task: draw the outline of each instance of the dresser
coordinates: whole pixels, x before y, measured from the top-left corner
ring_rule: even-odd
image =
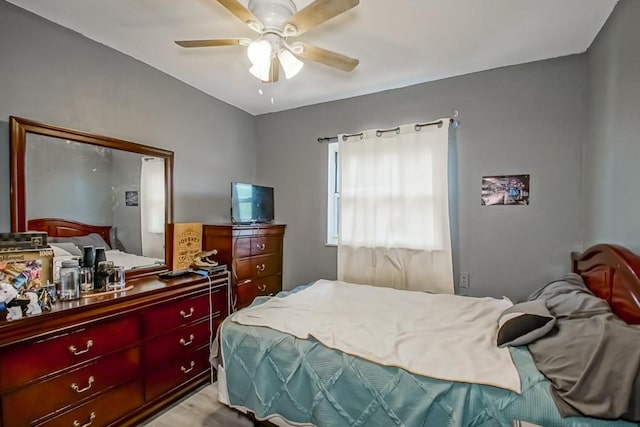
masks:
[[[43,426],[108,426],[135,425],[212,380],[209,358],[210,339],[217,326],[229,314],[228,273],[223,273],[210,278],[191,274],[165,280],[150,277],[129,281],[135,287],[125,293],[56,303],[52,312],[8,322],[0,320],[0,367],[1,427],[34,425]]]
[[[203,250],[215,250],[219,252],[214,258],[219,262],[226,264],[231,267],[231,283],[232,307],[236,310],[249,306],[256,296],[273,295],[282,290],[283,239],[286,226],[281,224],[238,225],[224,224],[220,225],[203,225]]]

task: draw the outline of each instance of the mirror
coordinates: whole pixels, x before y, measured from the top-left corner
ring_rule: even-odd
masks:
[[[11,210],[13,231],[47,231],[51,242],[72,240],[79,245],[91,243],[84,240],[86,236],[98,234],[111,249],[106,256],[127,269],[127,277],[152,274],[165,269],[164,234],[165,224],[172,221],[172,178],[173,152],[131,142],[11,117]]]

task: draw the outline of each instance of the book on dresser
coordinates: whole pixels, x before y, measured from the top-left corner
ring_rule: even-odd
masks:
[[[231,282],[232,308],[236,310],[246,307],[258,296],[274,295],[282,290],[283,241],[286,224],[260,224],[248,225],[230,224],[210,225],[204,224],[203,229],[203,250],[217,250],[216,261],[228,265],[231,273]]]

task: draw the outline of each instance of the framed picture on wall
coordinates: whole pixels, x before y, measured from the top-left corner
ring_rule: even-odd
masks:
[[[125,191],[125,205],[128,206],[139,206],[139,196],[138,191]]]
[[[482,181],[482,185],[481,204],[486,206],[501,205],[529,205],[530,183],[530,175],[499,175],[497,176],[483,176]]]

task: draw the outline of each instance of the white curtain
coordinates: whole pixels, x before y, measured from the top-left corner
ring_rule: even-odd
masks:
[[[449,119],[442,119],[442,126],[426,126],[417,131],[414,124],[400,126],[398,132],[386,132],[377,137],[376,130],[364,131],[362,139],[358,136],[345,138],[339,134],[340,218],[338,252],[338,279],[348,282],[405,289],[447,293],[454,293],[449,213],[448,182],[448,137]]]
[[[157,158],[147,158],[142,158],[140,194],[139,201],[140,207],[142,255],[154,258],[164,259],[165,196],[164,167],[164,160]]]

